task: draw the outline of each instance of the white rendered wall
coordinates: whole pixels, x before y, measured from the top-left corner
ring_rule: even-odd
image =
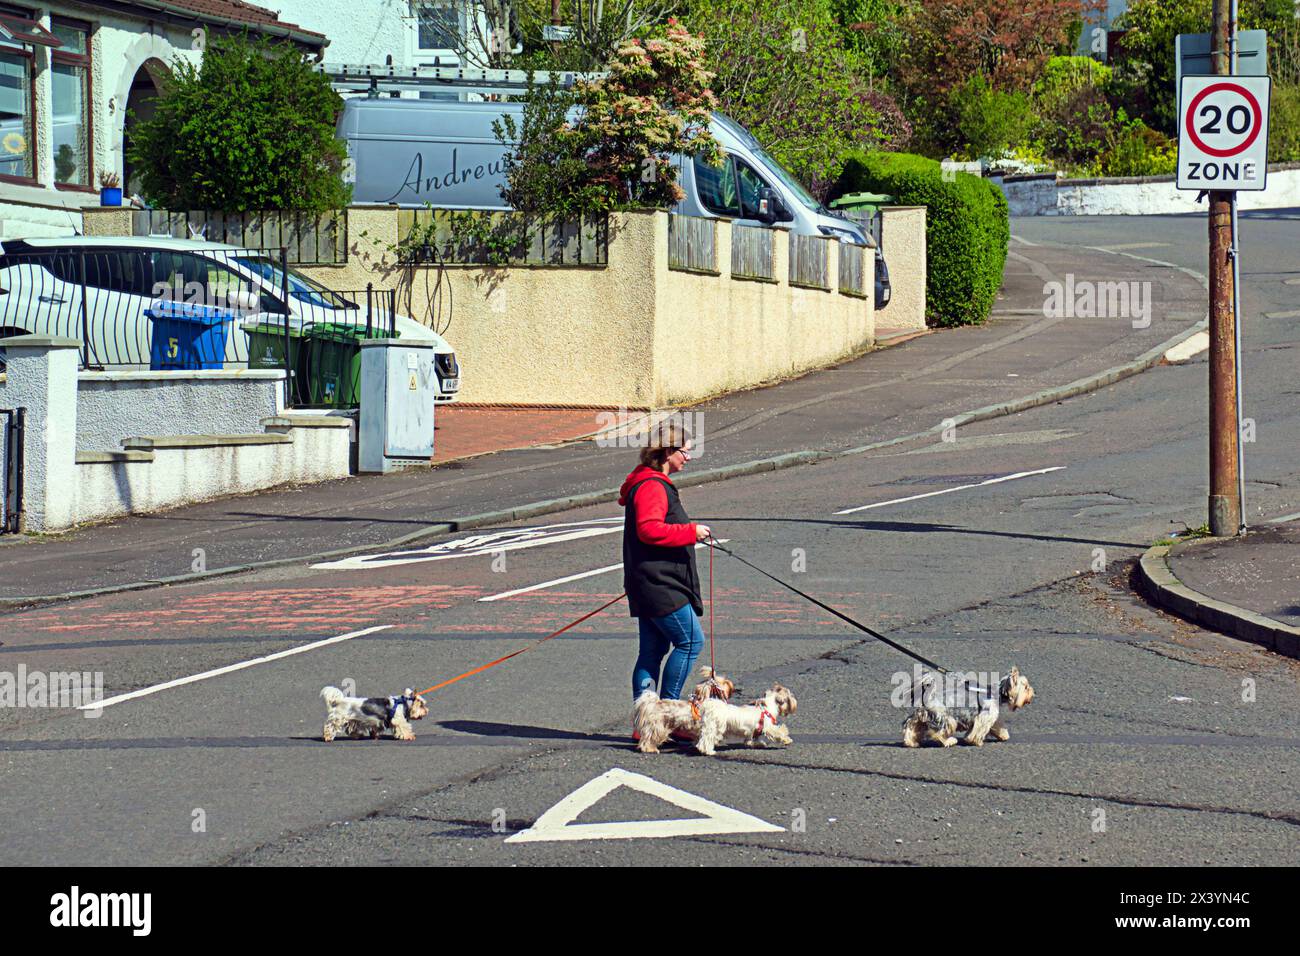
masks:
[[[158,435],[250,434],[263,432],[261,421],[283,411],[283,373],[278,371],[216,370],[188,372],[81,372],[79,378],[77,422],[77,451],[119,451],[124,438]]]
[[[124,461],[77,464],[77,522],[88,522],[154,511],[214,498],[266,489],[289,483],[307,483],[345,477],[349,474],[350,444],[348,427],[330,428],[292,428],[290,442],[271,444],[249,444],[188,448],[156,448],[153,461]]]
[[[1178,190],[1173,178],[1114,180],[1054,180],[1044,177],[1004,180],[994,177],[993,181],[998,184],[1007,197],[1011,216],[1084,215],[1148,215],[1205,212],[1205,205],[1196,203],[1197,191]],[[1243,210],[1288,208],[1300,205],[1300,168],[1275,168],[1268,173],[1267,189],[1262,191],[1242,191],[1238,193],[1239,208]]]
[[[411,66],[415,27],[408,0],[262,0],[259,5],[277,12],[281,20],[324,34],[330,41],[324,52],[325,60],[332,63],[383,64],[390,53],[396,66]]]

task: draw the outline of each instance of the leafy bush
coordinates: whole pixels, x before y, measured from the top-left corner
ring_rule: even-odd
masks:
[[[1035,121],[1029,99],[1024,93],[1004,92],[994,89],[984,77],[976,76],[954,91],[951,97],[956,116],[958,129],[965,142],[967,158],[999,157],[1022,141]]]
[[[1001,284],[1009,239],[1008,203],[1000,189],[989,181],[961,172],[946,179],[940,163],[912,154],[872,152],[850,155],[832,193],[836,196],[859,191],[881,192],[893,196],[898,204],[927,206],[927,322],[944,327],[985,322]]]
[[[1112,68],[1090,57],[1078,56],[1053,56],[1045,63],[1042,72],[1033,85],[1033,95],[1041,107],[1051,107],[1083,87],[1099,87],[1104,89],[1110,81],[1113,73]]]
[[[1062,167],[1074,171],[1094,172],[1098,158],[1111,144],[1112,130],[1117,120],[1115,112],[1101,88],[1084,84],[1071,91],[1063,91],[1054,103],[1044,105],[1040,112],[1040,122],[1035,134],[1035,144],[1041,152]]]
[[[1114,144],[1099,157],[1099,170],[1101,175],[1111,177],[1139,177],[1175,174],[1177,159],[1177,143],[1138,120],[1117,134]]]
[[[1269,162],[1291,162],[1300,161],[1300,85],[1289,85],[1275,84],[1272,90],[1270,104],[1268,158]]]
[[[229,211],[292,210],[320,212],[348,205],[352,190],[340,180],[347,149],[335,134],[335,117],[343,102],[293,45],[233,36],[211,40],[199,67],[177,57],[170,76],[162,81],[153,116],[135,125],[129,159],[139,172],[143,196],[154,205],[176,209],[213,209]]]

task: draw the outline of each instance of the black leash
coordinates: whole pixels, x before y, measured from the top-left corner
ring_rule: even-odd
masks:
[[[724,553],[857,629],[895,649],[939,673],[948,674],[947,669],[929,660],[821,601],[757,566],[710,538],[706,543],[711,547]]]

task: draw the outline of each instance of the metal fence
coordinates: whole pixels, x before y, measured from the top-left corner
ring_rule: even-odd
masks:
[[[828,272],[828,245],[831,239],[814,236],[791,235],[790,242],[789,283],[794,286],[824,289],[829,289]]]
[[[16,533],[20,530],[22,510],[22,483],[25,418],[25,408],[12,409],[0,409],[0,533]]]
[[[590,216],[567,220],[505,211],[487,212],[438,209],[402,209],[397,213],[403,260],[409,264],[440,264],[505,266],[605,266],[608,261],[608,217]]]
[[[733,224],[731,236],[731,272],[734,277],[770,280],[776,280],[773,255],[775,230],[764,227],[756,227]]]
[[[81,366],[86,369],[123,368],[170,369],[216,368],[248,361],[243,324],[261,315],[284,325],[286,293],[283,250],[173,250],[132,246],[89,245],[50,249],[18,245],[7,244],[0,260],[0,336],[28,333],[74,338],[81,341]]]
[[[74,338],[81,342],[81,368],[174,371],[244,368],[285,371],[286,405],[344,407],[355,402],[356,370],[348,366],[358,339],[392,335],[396,328],[396,291],[391,289],[331,290],[290,269],[286,250],[186,250],[100,245],[49,250],[10,243],[0,258],[0,337],[29,333]]]
[[[153,210],[134,210],[132,219],[133,234],[142,237],[169,237],[225,243],[240,248],[285,249],[291,265],[331,265],[347,263],[348,221],[345,209],[320,214],[278,211],[259,212],[185,211]]]
[[[841,293],[852,296],[865,297],[867,293],[865,278],[867,255],[871,250],[864,246],[841,242],[839,247],[838,266],[838,286]]]
[[[717,275],[716,220],[704,217],[695,217],[675,214],[668,217],[668,266],[670,270],[703,272]]]

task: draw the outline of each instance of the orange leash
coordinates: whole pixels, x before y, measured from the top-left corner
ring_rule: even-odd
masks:
[[[458,681],[496,666],[512,658],[522,654],[556,637],[582,622],[598,614],[624,598],[627,593],[620,593],[617,597],[531,644],[504,656],[428,688],[419,692],[419,696],[429,694]]]

